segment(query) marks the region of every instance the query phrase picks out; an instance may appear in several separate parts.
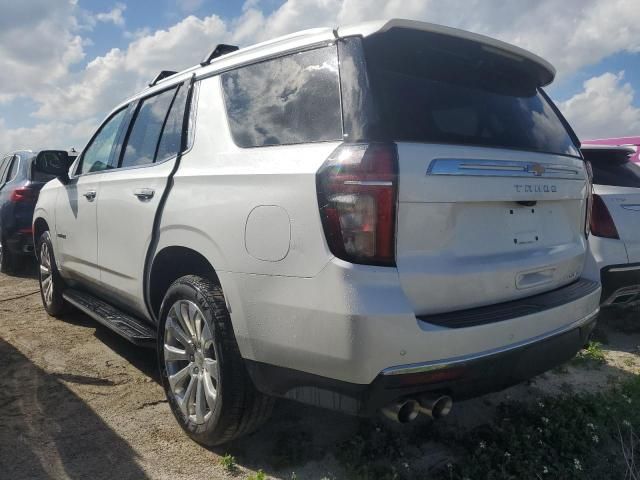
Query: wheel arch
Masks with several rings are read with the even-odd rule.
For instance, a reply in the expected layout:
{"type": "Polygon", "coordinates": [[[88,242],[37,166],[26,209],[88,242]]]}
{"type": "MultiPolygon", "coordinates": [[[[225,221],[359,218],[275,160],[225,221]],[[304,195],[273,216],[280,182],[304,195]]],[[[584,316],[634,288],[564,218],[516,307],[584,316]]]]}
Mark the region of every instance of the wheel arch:
{"type": "Polygon", "coordinates": [[[216,270],[206,257],[197,251],[188,247],[182,246],[165,246],[154,256],[149,275],[149,295],[150,305],[153,311],[154,316],[158,318],[162,301],[167,291],[173,282],[179,278],[186,275],[198,275],[208,279],[220,285],[220,282],[216,270]]]}
{"type": "Polygon", "coordinates": [[[38,240],[45,231],[51,231],[48,222],[42,217],[38,217],[34,219],[33,226],[33,230],[34,250],[37,258],[39,253],[37,248],[36,248],[38,240]]]}

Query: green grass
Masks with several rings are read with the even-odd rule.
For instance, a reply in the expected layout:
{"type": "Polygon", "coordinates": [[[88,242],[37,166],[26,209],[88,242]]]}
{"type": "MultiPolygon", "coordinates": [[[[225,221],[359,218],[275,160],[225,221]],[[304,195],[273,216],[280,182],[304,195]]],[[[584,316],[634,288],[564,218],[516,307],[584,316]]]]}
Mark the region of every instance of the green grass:
{"type": "Polygon", "coordinates": [[[237,471],[237,467],[236,460],[234,456],[230,454],[224,454],[226,455],[222,456],[219,462],[225,470],[232,473],[237,471]]]}
{"type": "MultiPolygon", "coordinates": [[[[370,423],[363,423],[358,435],[338,447],[336,456],[351,479],[409,480],[418,479],[451,480],[478,479],[579,479],[638,478],[629,476],[630,468],[625,459],[624,450],[630,458],[632,450],[640,451],[640,443],[634,432],[640,432],[640,377],[636,377],[604,393],[578,394],[542,398],[532,403],[512,402],[500,405],[493,422],[465,432],[435,424],[409,435],[401,430],[396,433],[370,423]],[[451,452],[451,459],[429,473],[416,466],[423,455],[420,446],[431,440],[440,443],[451,452]]],[[[634,460],[640,465],[640,457],[634,460]]]]}
{"type": "Polygon", "coordinates": [[[578,353],[578,354],[571,362],[572,364],[586,366],[595,367],[603,365],[606,361],[604,351],[600,342],[594,341],[590,341],[586,347],[578,353]]]}
{"type": "Polygon", "coordinates": [[[261,470],[258,470],[258,471],[252,474],[247,477],[247,480],[266,480],[267,478],[266,474],[261,470]]]}

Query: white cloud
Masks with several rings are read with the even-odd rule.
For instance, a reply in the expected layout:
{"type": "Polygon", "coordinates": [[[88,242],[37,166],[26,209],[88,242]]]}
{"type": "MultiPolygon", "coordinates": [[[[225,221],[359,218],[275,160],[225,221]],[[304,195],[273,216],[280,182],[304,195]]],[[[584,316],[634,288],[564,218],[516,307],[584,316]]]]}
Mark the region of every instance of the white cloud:
{"type": "Polygon", "coordinates": [[[583,91],[566,101],[559,104],[559,107],[580,138],[587,139],[636,135],[640,132],[640,108],[634,106],[634,90],[629,83],[624,83],[624,71],[617,74],[608,72],[599,76],[593,77],[583,83],[583,91]]]}
{"type": "Polygon", "coordinates": [[[183,12],[188,13],[193,12],[202,6],[205,0],[176,0],[178,6],[183,12]]]}
{"type": "Polygon", "coordinates": [[[34,115],[39,118],[51,118],[67,120],[100,114],[104,115],[118,103],[145,86],[161,70],[180,70],[199,62],[209,49],[223,41],[228,35],[224,22],[218,17],[214,15],[201,19],[191,15],[167,30],[160,30],[132,41],[126,50],[113,49],[105,55],[94,59],[70,84],[36,94],[40,106],[34,115]]]}
{"type": "Polygon", "coordinates": [[[6,101],[19,95],[32,96],[34,92],[50,88],[67,76],[70,67],[84,58],[83,41],[81,37],[73,33],[75,18],[73,14],[75,6],[71,1],[32,0],[28,2],[3,2],[0,18],[0,85],[2,85],[2,96],[6,101]]]}
{"type": "Polygon", "coordinates": [[[37,150],[42,148],[61,149],[68,149],[72,147],[79,149],[83,147],[86,141],[99,124],[100,118],[89,118],[76,122],[44,122],[28,128],[7,128],[7,121],[0,117],[0,152],[11,151],[21,149],[28,149],[37,150]]]}
{"type": "Polygon", "coordinates": [[[94,17],[96,21],[106,23],[112,23],[117,26],[124,27],[125,21],[123,14],[126,9],[126,5],[121,3],[117,3],[115,7],[111,10],[107,12],[101,13],[97,13],[94,17]]]}
{"type": "MultiPolygon", "coordinates": [[[[124,49],[114,49],[92,60],[80,72],[71,72],[70,67],[83,58],[86,40],[74,33],[91,27],[90,22],[105,21],[123,26],[125,5],[118,4],[109,12],[89,15],[89,21],[73,0],[32,0],[4,6],[0,25],[0,76],[0,102],[9,100],[16,95],[26,95],[38,105],[35,115],[42,122],[81,122],[89,118],[103,117],[117,103],[141,88],[162,69],[181,69],[197,63],[217,43],[247,44],[310,27],[329,26],[389,17],[411,18],[458,27],[489,35],[532,50],[554,63],[560,75],[565,77],[618,51],[640,52],[640,10],[636,0],[541,0],[534,2],[527,0],[450,0],[446,2],[439,0],[287,0],[268,16],[263,13],[257,0],[247,0],[239,17],[225,21],[215,15],[200,18],[188,16],[171,27],[153,32],[145,29],[124,33],[131,43],[124,49]],[[29,30],[31,35],[16,34],[29,30]]],[[[607,98],[633,98],[633,92],[616,75],[607,98]]],[[[202,0],[176,0],[178,6],[187,13],[202,6],[202,0]]],[[[583,97],[576,96],[563,106],[568,112],[577,109],[583,97]]],[[[2,142],[20,138],[17,134],[4,134],[2,142]]],[[[594,95],[595,87],[585,84],[585,95],[594,95]]],[[[628,109],[632,118],[635,106],[629,102],[628,109]]],[[[574,123],[584,125],[586,121],[575,118],[574,123]]]]}

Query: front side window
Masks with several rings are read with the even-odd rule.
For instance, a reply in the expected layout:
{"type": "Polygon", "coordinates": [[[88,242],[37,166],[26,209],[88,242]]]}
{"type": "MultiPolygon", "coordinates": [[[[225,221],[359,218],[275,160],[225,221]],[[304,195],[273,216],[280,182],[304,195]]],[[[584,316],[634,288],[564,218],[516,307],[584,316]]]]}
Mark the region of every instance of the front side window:
{"type": "Polygon", "coordinates": [[[342,129],[337,54],[336,45],[296,53],[244,67],[222,74],[221,78],[228,118],[232,135],[236,144],[241,147],[254,147],[339,140],[342,138],[342,129]]]}
{"type": "Polygon", "coordinates": [[[84,153],[77,173],[80,174],[102,171],[114,167],[110,162],[112,154],[120,128],[125,117],[127,109],[125,107],[109,119],[101,128],[91,143],[86,149],[84,153]]]}
{"type": "Polygon", "coordinates": [[[169,111],[176,93],[176,87],[143,100],[139,106],[124,151],[120,167],[130,167],[153,163],[160,144],[160,139],[164,129],[169,111]]]}

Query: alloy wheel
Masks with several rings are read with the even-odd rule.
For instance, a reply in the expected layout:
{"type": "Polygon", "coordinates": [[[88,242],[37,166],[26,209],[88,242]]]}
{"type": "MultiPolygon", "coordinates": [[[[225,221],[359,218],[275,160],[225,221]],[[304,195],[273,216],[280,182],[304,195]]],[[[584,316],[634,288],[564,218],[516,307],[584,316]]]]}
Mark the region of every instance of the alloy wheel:
{"type": "Polygon", "coordinates": [[[47,306],[52,305],[53,295],[53,288],[52,265],[49,247],[47,243],[43,241],[40,251],[40,262],[39,271],[41,286],[43,297],[47,306]]]}
{"type": "Polygon", "coordinates": [[[165,323],[164,342],[164,360],[169,386],[182,413],[193,423],[202,424],[208,421],[215,409],[220,387],[220,372],[217,353],[212,330],[199,307],[193,302],[186,300],[178,300],[170,309],[165,323]]]}

